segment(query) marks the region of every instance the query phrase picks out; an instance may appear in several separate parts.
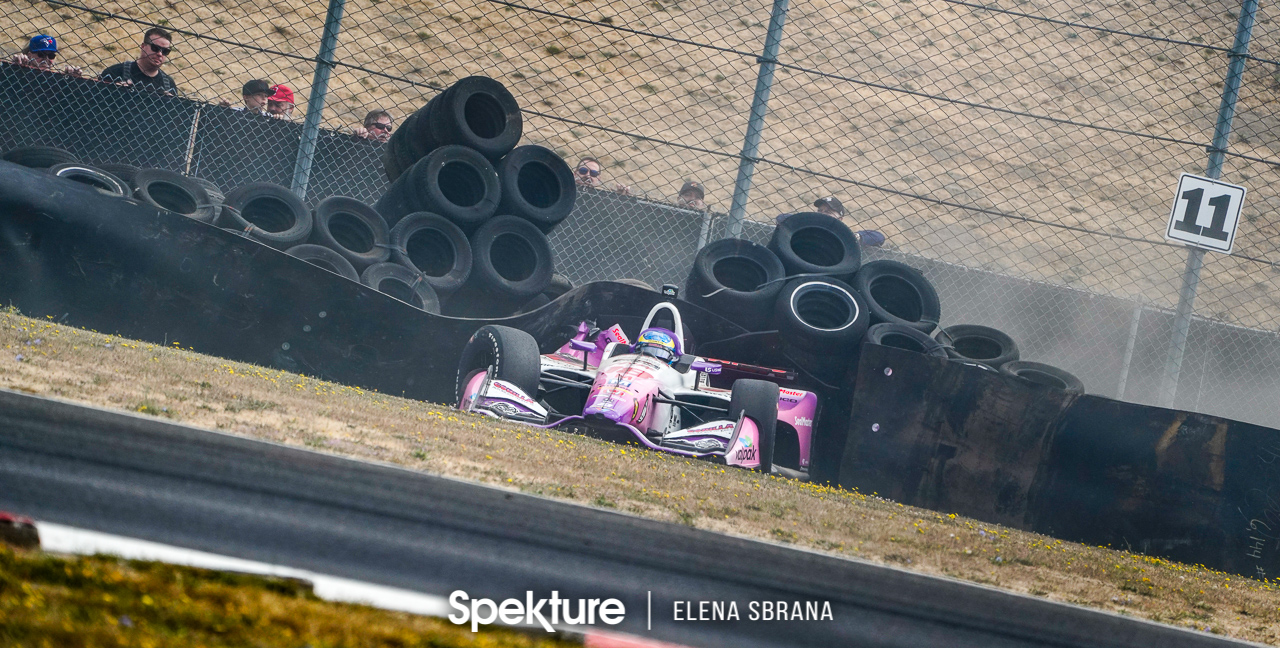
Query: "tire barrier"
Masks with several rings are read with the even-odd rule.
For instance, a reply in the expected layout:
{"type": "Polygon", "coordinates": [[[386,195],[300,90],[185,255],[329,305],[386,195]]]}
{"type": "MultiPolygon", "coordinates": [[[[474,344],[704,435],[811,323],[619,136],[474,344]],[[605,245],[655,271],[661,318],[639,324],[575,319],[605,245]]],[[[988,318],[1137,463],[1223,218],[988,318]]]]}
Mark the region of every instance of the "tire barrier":
{"type": "Polygon", "coordinates": [[[450,313],[462,316],[503,316],[511,313],[547,288],[552,274],[552,253],[545,235],[534,224],[515,216],[504,215],[493,217],[470,236],[473,263],[469,280],[448,302],[450,313]]]}
{"type": "Polygon", "coordinates": [[[861,254],[858,240],[848,226],[838,219],[828,215],[815,212],[804,212],[791,215],[777,225],[767,247],[776,254],[789,275],[802,274],[822,274],[844,281],[851,279],[861,266],[861,254]]]}
{"type": "Polygon", "coordinates": [[[225,202],[225,193],[222,189],[212,182],[195,176],[189,176],[190,180],[204,188],[210,199],[215,204],[220,205],[225,202]]]}
{"type": "Polygon", "coordinates": [[[53,175],[86,185],[105,195],[117,197],[127,197],[132,195],[132,189],[123,181],[111,174],[97,168],[77,163],[62,163],[49,168],[49,172],[53,175]]]}
{"type": "Polygon", "coordinates": [[[785,284],[775,303],[774,324],[780,338],[808,351],[838,356],[847,356],[856,351],[869,326],[870,316],[864,301],[852,288],[839,280],[828,278],[796,278],[785,284]]]}
{"type": "Polygon", "coordinates": [[[1054,366],[1037,362],[1019,360],[1006,363],[1000,367],[1001,373],[1019,378],[1025,381],[1054,388],[1070,394],[1082,394],[1086,391],[1083,383],[1076,376],[1054,366]]]}
{"type": "Polygon", "coordinates": [[[515,148],[500,160],[496,169],[501,189],[501,201],[498,208],[499,213],[516,215],[531,221],[545,233],[549,233],[572,212],[576,197],[576,183],[571,170],[562,158],[549,149],[535,145],[526,145],[515,148]]]}
{"type": "Polygon", "coordinates": [[[423,275],[432,286],[441,300],[445,300],[463,286],[470,276],[473,262],[471,244],[460,228],[440,215],[424,212],[417,212],[402,218],[391,231],[391,254],[394,261],[423,275]]]}
{"type": "Polygon", "coordinates": [[[544,294],[538,294],[532,299],[520,307],[516,312],[516,314],[522,314],[531,312],[549,304],[552,301],[544,294]]]}
{"type": "Polygon", "coordinates": [[[709,244],[697,253],[686,284],[686,300],[712,311],[752,331],[759,331],[768,326],[777,297],[782,289],[781,280],[785,278],[785,269],[776,255],[765,247],[743,239],[722,239],[709,244]]]}
{"type": "Polygon", "coordinates": [[[360,276],[354,267],[344,256],[333,250],[322,245],[310,244],[303,244],[287,249],[285,253],[347,278],[353,281],[360,282],[360,276]]]}
{"type": "Polygon", "coordinates": [[[218,207],[212,203],[205,189],[187,177],[170,171],[159,169],[143,169],[136,174],[133,181],[135,187],[134,196],[138,199],[160,208],[180,214],[201,222],[212,223],[218,212],[218,207]]]}
{"type": "Polygon", "coordinates": [[[49,146],[26,146],[11,149],[0,155],[0,159],[31,168],[46,169],[59,164],[76,163],[80,160],[73,154],[63,149],[49,146]]]}
{"type": "Polygon", "coordinates": [[[387,262],[391,257],[391,241],[389,229],[385,221],[373,208],[354,198],[336,196],[323,199],[313,211],[313,223],[310,242],[328,247],[342,256],[358,271],[377,263],[387,262]]]}
{"type": "Polygon", "coordinates": [[[411,213],[424,211],[438,214],[448,219],[465,231],[472,232],[494,214],[501,199],[501,190],[496,171],[485,157],[476,151],[460,146],[445,146],[435,150],[417,162],[393,183],[375,205],[376,211],[383,216],[389,226],[393,226],[402,218],[411,213]]]}
{"type": "Polygon", "coordinates": [[[574,288],[574,284],[569,278],[562,274],[558,273],[553,273],[547,288],[543,292],[549,299],[553,300],[574,288]]]}
{"type": "Polygon", "coordinates": [[[360,282],[366,285],[420,310],[435,314],[440,314],[440,302],[435,292],[422,276],[399,264],[386,262],[371,265],[360,274],[360,282]]]}
{"type": "Polygon", "coordinates": [[[461,145],[475,150],[495,163],[514,148],[520,140],[523,127],[522,115],[514,96],[498,81],[482,76],[472,76],[460,80],[406,118],[390,139],[384,158],[384,166],[388,179],[395,181],[419,160],[441,146],[461,145]]]}
{"type": "Polygon", "coordinates": [[[915,327],[897,323],[879,323],[869,327],[865,337],[866,343],[906,350],[934,357],[947,358],[947,353],[944,346],[915,327]]]}
{"type": "Polygon", "coordinates": [[[98,168],[116,177],[128,185],[131,192],[135,187],[134,182],[136,175],[142,168],[130,164],[118,163],[105,163],[98,165],[98,168]]]}
{"type": "Polygon", "coordinates": [[[272,183],[258,182],[240,187],[227,194],[223,212],[222,225],[240,229],[256,240],[278,249],[284,250],[305,242],[311,233],[313,222],[312,214],[295,194],[283,187],[272,183]]]}
{"type": "Polygon", "coordinates": [[[1015,342],[1010,336],[994,328],[980,325],[953,325],[938,331],[934,336],[936,340],[945,345],[949,356],[954,359],[971,361],[992,368],[997,369],[1004,364],[1019,359],[1019,351],[1015,342]]]}
{"type": "Polygon", "coordinates": [[[854,276],[853,286],[863,297],[869,307],[872,324],[889,323],[901,324],[918,329],[927,335],[936,328],[941,315],[939,298],[932,284],[917,270],[903,263],[890,260],[878,260],[863,265],[854,276]]]}

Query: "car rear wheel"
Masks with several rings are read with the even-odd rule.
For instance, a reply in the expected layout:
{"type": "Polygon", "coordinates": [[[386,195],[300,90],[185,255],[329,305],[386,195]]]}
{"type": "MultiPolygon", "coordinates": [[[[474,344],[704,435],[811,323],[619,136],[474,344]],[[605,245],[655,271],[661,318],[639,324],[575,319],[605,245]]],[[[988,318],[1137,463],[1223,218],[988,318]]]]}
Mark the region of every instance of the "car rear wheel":
{"type": "Polygon", "coordinates": [[[759,470],[767,474],[772,471],[774,445],[778,413],[779,388],[776,384],[762,380],[740,379],[733,383],[729,409],[729,417],[735,420],[742,414],[755,421],[760,433],[758,442],[760,461],[759,470]]]}

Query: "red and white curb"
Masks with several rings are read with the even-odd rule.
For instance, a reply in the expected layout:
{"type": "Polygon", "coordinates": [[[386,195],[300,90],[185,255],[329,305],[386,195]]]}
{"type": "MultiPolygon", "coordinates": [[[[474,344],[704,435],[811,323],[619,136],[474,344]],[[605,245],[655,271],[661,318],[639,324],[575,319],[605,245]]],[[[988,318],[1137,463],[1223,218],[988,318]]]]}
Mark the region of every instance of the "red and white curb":
{"type": "MultiPolygon", "coordinates": [[[[41,547],[45,552],[84,555],[107,554],[131,560],[152,561],[207,569],[303,580],[311,583],[314,594],[324,600],[362,605],[432,617],[447,617],[451,610],[446,597],[427,594],[273,564],[243,559],[40,521],[0,511],[0,541],[8,541],[19,546],[41,547]]],[[[587,627],[558,627],[562,636],[582,638],[584,646],[592,648],[687,648],[682,646],[619,633],[606,632],[587,627]]]]}

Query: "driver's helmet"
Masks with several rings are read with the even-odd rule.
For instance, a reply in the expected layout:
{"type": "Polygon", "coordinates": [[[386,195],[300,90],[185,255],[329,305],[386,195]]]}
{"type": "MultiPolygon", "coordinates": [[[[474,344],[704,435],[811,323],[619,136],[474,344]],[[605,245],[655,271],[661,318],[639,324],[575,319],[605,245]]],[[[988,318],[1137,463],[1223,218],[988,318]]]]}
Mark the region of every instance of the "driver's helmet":
{"type": "Polygon", "coordinates": [[[633,346],[634,353],[651,356],[669,364],[673,363],[679,358],[680,352],[675,334],[669,330],[661,328],[649,328],[641,332],[633,346]]]}

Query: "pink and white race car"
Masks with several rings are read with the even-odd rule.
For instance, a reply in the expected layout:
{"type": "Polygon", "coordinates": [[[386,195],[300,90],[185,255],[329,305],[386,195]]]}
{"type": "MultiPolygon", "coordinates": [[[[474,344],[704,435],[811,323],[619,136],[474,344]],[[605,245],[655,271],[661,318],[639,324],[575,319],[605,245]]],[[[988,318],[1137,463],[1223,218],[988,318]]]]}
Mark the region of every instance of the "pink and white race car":
{"type": "Polygon", "coordinates": [[[516,329],[490,324],[479,329],[464,348],[457,376],[458,407],[465,411],[524,422],[539,427],[563,427],[599,438],[638,443],[653,450],[806,479],[818,399],[813,392],[779,386],[797,379],[793,372],[688,355],[680,331],[684,331],[678,308],[666,301],[652,307],[634,344],[616,324],[602,331],[587,321],[580,324],[574,337],[553,353],[541,355],[532,335],[516,329]]]}

